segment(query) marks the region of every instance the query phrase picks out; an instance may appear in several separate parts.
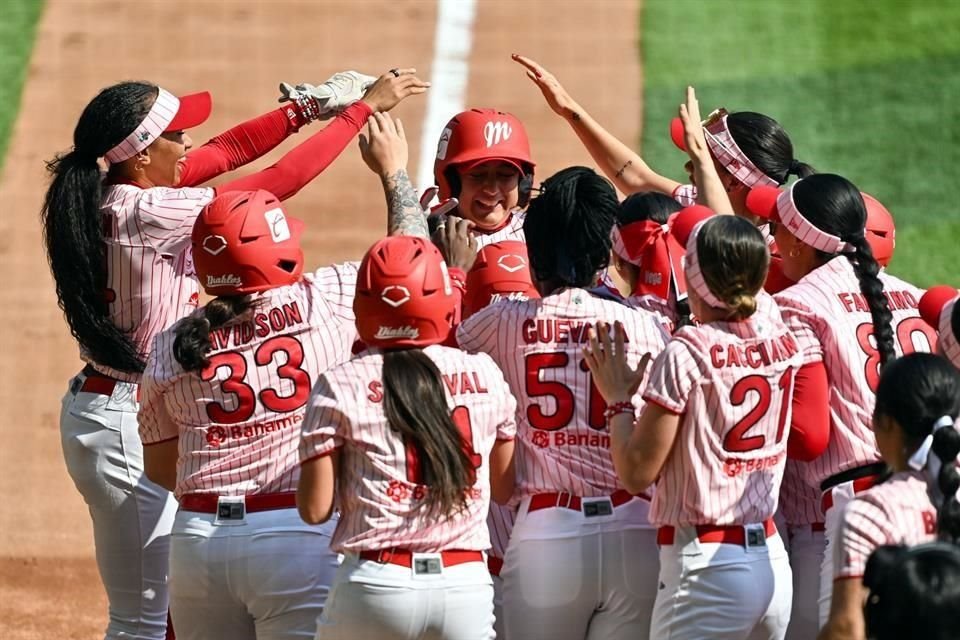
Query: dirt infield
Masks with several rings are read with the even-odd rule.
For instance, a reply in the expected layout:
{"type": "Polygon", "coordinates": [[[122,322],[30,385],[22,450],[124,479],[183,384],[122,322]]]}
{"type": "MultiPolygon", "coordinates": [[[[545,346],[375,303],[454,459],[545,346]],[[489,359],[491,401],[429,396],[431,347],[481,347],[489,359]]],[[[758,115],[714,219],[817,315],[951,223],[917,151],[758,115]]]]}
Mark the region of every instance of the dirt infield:
{"type": "MultiPolygon", "coordinates": [[[[271,109],[279,80],[317,83],[343,67],[378,73],[395,66],[415,66],[429,79],[437,4],[429,1],[349,0],[334,1],[262,0],[258,1],[170,0],[48,0],[38,31],[29,74],[0,185],[0,259],[3,265],[0,348],[4,380],[0,387],[0,408],[4,439],[0,461],[0,638],[102,638],[107,606],[93,560],[92,533],[85,507],[64,470],[58,435],[59,400],[70,377],[80,368],[75,346],[59,313],[41,242],[38,214],[45,183],[42,161],[70,145],[73,125],[86,102],[102,87],[122,79],[147,79],[181,93],[209,89],[215,100],[214,115],[193,137],[202,141],[233,123],[271,109]]],[[[636,48],[639,1],[608,0],[588,6],[581,2],[478,0],[467,105],[494,106],[515,112],[528,126],[541,178],[566,165],[591,163],[567,126],[549,112],[536,90],[508,57],[514,50],[538,58],[553,70],[601,121],[624,139],[637,141],[640,118],[640,74],[636,48]]],[[[378,183],[352,145],[328,171],[289,203],[291,213],[308,221],[307,266],[358,256],[384,230],[383,200],[378,183]]],[[[397,109],[411,139],[411,169],[416,167],[425,100],[412,99],[397,109]]]]}

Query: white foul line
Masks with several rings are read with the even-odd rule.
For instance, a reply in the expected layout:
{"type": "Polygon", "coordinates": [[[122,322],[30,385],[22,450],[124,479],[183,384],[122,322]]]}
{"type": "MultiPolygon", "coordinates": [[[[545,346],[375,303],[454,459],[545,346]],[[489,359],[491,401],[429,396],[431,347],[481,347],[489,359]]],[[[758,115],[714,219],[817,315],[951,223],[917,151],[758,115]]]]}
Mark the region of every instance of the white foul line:
{"type": "Polygon", "coordinates": [[[475,14],[475,0],[438,0],[438,8],[435,35],[435,44],[426,112],[421,134],[420,154],[416,182],[422,189],[435,184],[433,170],[437,144],[444,127],[451,117],[464,109],[466,89],[469,75],[469,57],[472,44],[472,30],[475,14]]]}

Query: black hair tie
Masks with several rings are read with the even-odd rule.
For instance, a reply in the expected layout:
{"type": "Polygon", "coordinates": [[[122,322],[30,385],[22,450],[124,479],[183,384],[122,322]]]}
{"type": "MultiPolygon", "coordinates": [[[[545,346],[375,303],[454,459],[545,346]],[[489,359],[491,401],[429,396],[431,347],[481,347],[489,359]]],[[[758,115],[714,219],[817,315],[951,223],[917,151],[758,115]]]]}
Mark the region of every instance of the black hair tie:
{"type": "Polygon", "coordinates": [[[802,163],[795,159],[792,159],[789,167],[788,174],[791,174],[799,176],[800,171],[802,167],[802,163]]]}

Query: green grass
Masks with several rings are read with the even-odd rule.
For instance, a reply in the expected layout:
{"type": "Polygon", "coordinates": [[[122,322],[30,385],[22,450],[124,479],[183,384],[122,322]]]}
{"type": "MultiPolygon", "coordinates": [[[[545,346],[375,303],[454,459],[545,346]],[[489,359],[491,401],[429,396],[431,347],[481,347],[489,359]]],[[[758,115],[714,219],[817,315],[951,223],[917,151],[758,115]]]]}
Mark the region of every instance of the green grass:
{"type": "Polygon", "coordinates": [[[2,168],[12,126],[19,108],[21,91],[26,76],[37,23],[43,6],[42,0],[4,0],[0,21],[0,168],[2,168]]]}
{"type": "Polygon", "coordinates": [[[645,82],[643,156],[656,168],[680,180],[685,156],[671,144],[666,130],[688,83],[697,87],[703,112],[721,105],[733,110],[754,110],[773,116],[791,133],[797,157],[823,171],[839,173],[879,198],[895,214],[899,245],[890,271],[923,287],[940,282],[960,285],[960,271],[952,264],[960,239],[960,206],[955,189],[960,177],[960,16],[960,3],[908,2],[901,0],[707,0],[645,0],[641,37],[645,82]]]}

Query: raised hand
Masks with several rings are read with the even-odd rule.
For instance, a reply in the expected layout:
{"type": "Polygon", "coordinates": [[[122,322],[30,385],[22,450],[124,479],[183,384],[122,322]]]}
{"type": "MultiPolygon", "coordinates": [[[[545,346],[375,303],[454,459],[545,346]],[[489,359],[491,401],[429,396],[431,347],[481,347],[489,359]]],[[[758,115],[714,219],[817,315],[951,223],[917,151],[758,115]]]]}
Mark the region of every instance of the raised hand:
{"type": "Polygon", "coordinates": [[[555,76],[534,60],[518,54],[513,54],[511,58],[525,68],[527,77],[539,88],[550,108],[557,114],[565,118],[569,116],[571,112],[578,112],[580,108],[570,95],[558,81],[555,76]]]}
{"type": "Polygon", "coordinates": [[[589,345],[583,348],[585,360],[591,372],[592,379],[597,389],[608,404],[630,401],[641,385],[651,358],[649,353],[644,354],[635,370],[627,364],[625,348],[625,333],[622,323],[616,322],[614,326],[614,337],[611,342],[609,324],[598,320],[595,328],[589,329],[589,345]]]}
{"type": "Polygon", "coordinates": [[[430,83],[419,79],[415,74],[417,69],[411,68],[393,69],[380,76],[367,90],[362,99],[369,105],[374,112],[385,112],[390,110],[406,98],[412,95],[422,94],[430,87],[430,83]]]}
{"type": "Polygon", "coordinates": [[[712,160],[706,141],[701,119],[699,105],[694,88],[688,86],[686,92],[686,102],[679,105],[679,116],[684,128],[684,140],[687,151],[693,161],[712,160]]]}
{"type": "Polygon", "coordinates": [[[382,176],[393,173],[406,168],[409,153],[408,145],[402,123],[399,118],[394,119],[386,113],[376,112],[368,118],[367,133],[359,135],[359,146],[363,160],[372,171],[382,176]]]}

